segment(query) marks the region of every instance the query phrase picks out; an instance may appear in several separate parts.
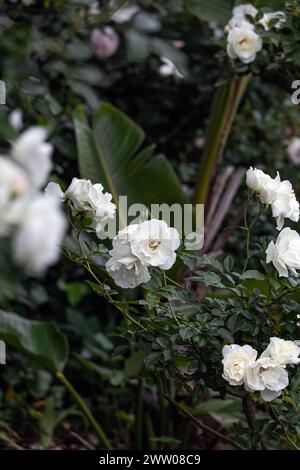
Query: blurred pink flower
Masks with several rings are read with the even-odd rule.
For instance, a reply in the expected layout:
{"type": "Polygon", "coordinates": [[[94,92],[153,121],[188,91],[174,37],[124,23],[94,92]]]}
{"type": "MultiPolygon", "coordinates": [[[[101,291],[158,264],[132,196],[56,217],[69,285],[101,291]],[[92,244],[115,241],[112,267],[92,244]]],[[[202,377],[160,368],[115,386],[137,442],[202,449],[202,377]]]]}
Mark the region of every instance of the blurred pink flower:
{"type": "Polygon", "coordinates": [[[102,30],[98,29],[94,29],[91,34],[91,42],[95,48],[95,52],[98,57],[103,60],[107,59],[115,54],[119,46],[119,36],[113,28],[106,26],[102,30]]]}

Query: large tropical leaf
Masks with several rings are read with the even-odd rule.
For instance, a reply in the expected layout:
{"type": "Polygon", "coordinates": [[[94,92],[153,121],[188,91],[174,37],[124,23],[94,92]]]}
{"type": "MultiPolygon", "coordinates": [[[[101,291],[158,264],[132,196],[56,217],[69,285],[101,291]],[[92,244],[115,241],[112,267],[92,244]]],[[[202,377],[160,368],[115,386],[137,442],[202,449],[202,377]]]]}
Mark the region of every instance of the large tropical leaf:
{"type": "Polygon", "coordinates": [[[79,168],[81,177],[89,179],[94,182],[101,182],[106,190],[112,194],[117,205],[119,196],[127,196],[129,205],[136,203],[142,203],[148,207],[152,204],[166,203],[170,204],[187,202],[187,197],[183,192],[179,181],[172,167],[163,155],[154,155],[154,147],[151,146],[139,151],[144,139],[144,131],[123,113],[108,103],[103,103],[95,110],[92,120],[92,127],[89,126],[85,112],[81,107],[77,108],[74,114],[74,121],[78,151],[79,168]]]}
{"type": "Polygon", "coordinates": [[[249,2],[254,4],[257,8],[266,7],[270,8],[274,10],[281,8],[284,8],[285,4],[285,0],[254,0],[253,2],[249,2]]]}
{"type": "Polygon", "coordinates": [[[230,17],[232,12],[232,9],[235,3],[233,0],[183,0],[191,13],[197,16],[202,19],[210,22],[214,22],[221,25],[225,25],[230,17]]]}
{"type": "Polygon", "coordinates": [[[22,351],[33,358],[43,367],[50,370],[53,374],[64,369],[68,355],[68,344],[65,337],[54,324],[49,322],[35,321],[31,321],[23,318],[13,313],[10,313],[0,310],[0,337],[6,344],[22,351]]]}

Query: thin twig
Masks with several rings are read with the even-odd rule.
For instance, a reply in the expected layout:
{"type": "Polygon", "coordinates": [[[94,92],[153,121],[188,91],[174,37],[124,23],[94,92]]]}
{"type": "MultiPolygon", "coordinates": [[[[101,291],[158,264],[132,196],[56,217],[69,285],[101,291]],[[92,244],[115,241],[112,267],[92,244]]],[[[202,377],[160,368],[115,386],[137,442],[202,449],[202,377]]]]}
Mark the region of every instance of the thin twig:
{"type": "Polygon", "coordinates": [[[206,425],[193,416],[185,407],[177,402],[171,398],[166,394],[165,393],[165,398],[172,404],[182,413],[194,422],[195,425],[204,431],[205,431],[219,438],[236,448],[240,450],[249,450],[229,437],[224,435],[220,433],[214,429],[206,425]]]}

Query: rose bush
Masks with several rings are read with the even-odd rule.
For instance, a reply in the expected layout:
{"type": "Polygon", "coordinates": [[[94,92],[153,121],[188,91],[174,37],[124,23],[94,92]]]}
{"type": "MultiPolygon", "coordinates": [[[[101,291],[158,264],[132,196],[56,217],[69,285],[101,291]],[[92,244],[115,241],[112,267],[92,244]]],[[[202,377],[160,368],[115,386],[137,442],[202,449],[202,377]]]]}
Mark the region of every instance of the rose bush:
{"type": "Polygon", "coordinates": [[[291,84],[299,69],[299,1],[276,1],[269,5],[201,1],[140,2],[119,7],[119,2],[64,2],[24,2],[22,10],[9,0],[0,10],[1,77],[7,84],[7,106],[0,109],[1,156],[0,161],[0,338],[7,343],[9,362],[0,377],[0,448],[21,448],[214,449],[299,449],[299,249],[299,198],[300,182],[297,172],[300,122],[298,109],[291,100],[291,84]],[[151,203],[183,206],[187,202],[205,204],[204,245],[192,245],[193,232],[183,238],[170,220],[151,213],[151,203]],[[129,204],[143,203],[144,210],[137,221],[126,221],[126,209],[118,197],[127,195],[129,204]],[[114,237],[106,237],[114,223],[114,237]]]}

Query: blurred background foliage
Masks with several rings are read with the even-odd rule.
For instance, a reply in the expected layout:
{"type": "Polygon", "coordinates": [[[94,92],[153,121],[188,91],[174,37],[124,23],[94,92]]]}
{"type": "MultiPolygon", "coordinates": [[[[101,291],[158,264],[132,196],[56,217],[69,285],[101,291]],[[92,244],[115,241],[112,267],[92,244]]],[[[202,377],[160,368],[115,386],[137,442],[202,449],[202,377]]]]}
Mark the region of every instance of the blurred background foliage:
{"type": "MultiPolygon", "coordinates": [[[[223,0],[212,2],[197,0],[143,0],[136,2],[112,1],[64,0],[7,0],[0,3],[0,78],[5,81],[7,89],[6,105],[0,105],[0,147],[3,154],[21,129],[37,123],[48,127],[54,147],[54,168],[52,178],[66,187],[74,176],[79,174],[73,119],[74,110],[81,105],[89,119],[99,103],[108,102],[127,114],[145,131],[145,139],[142,148],[155,144],[155,152],[166,156],[187,195],[192,193],[205,142],[205,133],[215,86],[223,74],[224,58],[220,45],[224,43],[223,27],[235,2],[223,0]],[[23,123],[15,122],[20,110],[23,123]]],[[[66,372],[88,402],[118,448],[133,448],[138,424],[134,397],[138,397],[138,375],[142,368],[141,358],[112,334],[121,323],[119,316],[94,294],[84,281],[87,277],[81,268],[64,259],[42,279],[27,278],[11,265],[5,243],[0,244],[0,305],[3,310],[16,312],[25,318],[54,321],[67,336],[72,350],[66,372]]],[[[33,360],[19,352],[8,349],[7,367],[1,367],[0,382],[0,446],[4,448],[97,448],[97,440],[87,429],[87,424],[61,385],[45,370],[38,368],[33,360]]],[[[300,194],[300,178],[297,164],[288,158],[287,147],[293,136],[300,136],[300,110],[291,103],[291,79],[296,79],[300,64],[299,41],[295,39],[294,59],[287,70],[267,68],[253,77],[238,112],[219,170],[261,165],[273,176],[278,169],[282,177],[292,179],[299,200],[300,194]]],[[[162,431],[156,428],[157,406],[150,391],[155,387],[150,380],[144,396],[146,440],[143,444],[153,448],[171,448],[181,447],[214,448],[220,444],[209,437],[192,433],[191,425],[184,421],[184,432],[175,433],[178,416],[168,409],[169,426],[162,431]]],[[[218,429],[225,428],[230,431],[233,424],[241,422],[240,402],[236,398],[224,399],[207,391],[197,406],[197,414],[218,429]]],[[[235,231],[227,241],[226,250],[239,257],[243,249],[242,233],[235,231]]],[[[241,187],[223,222],[224,229],[236,214],[245,196],[245,188],[241,187]]],[[[271,225],[264,221],[258,225],[257,240],[272,231],[271,225]]],[[[280,8],[284,1],[263,2],[256,0],[255,4],[280,8]]],[[[298,2],[287,2],[295,10],[298,2]]]]}

